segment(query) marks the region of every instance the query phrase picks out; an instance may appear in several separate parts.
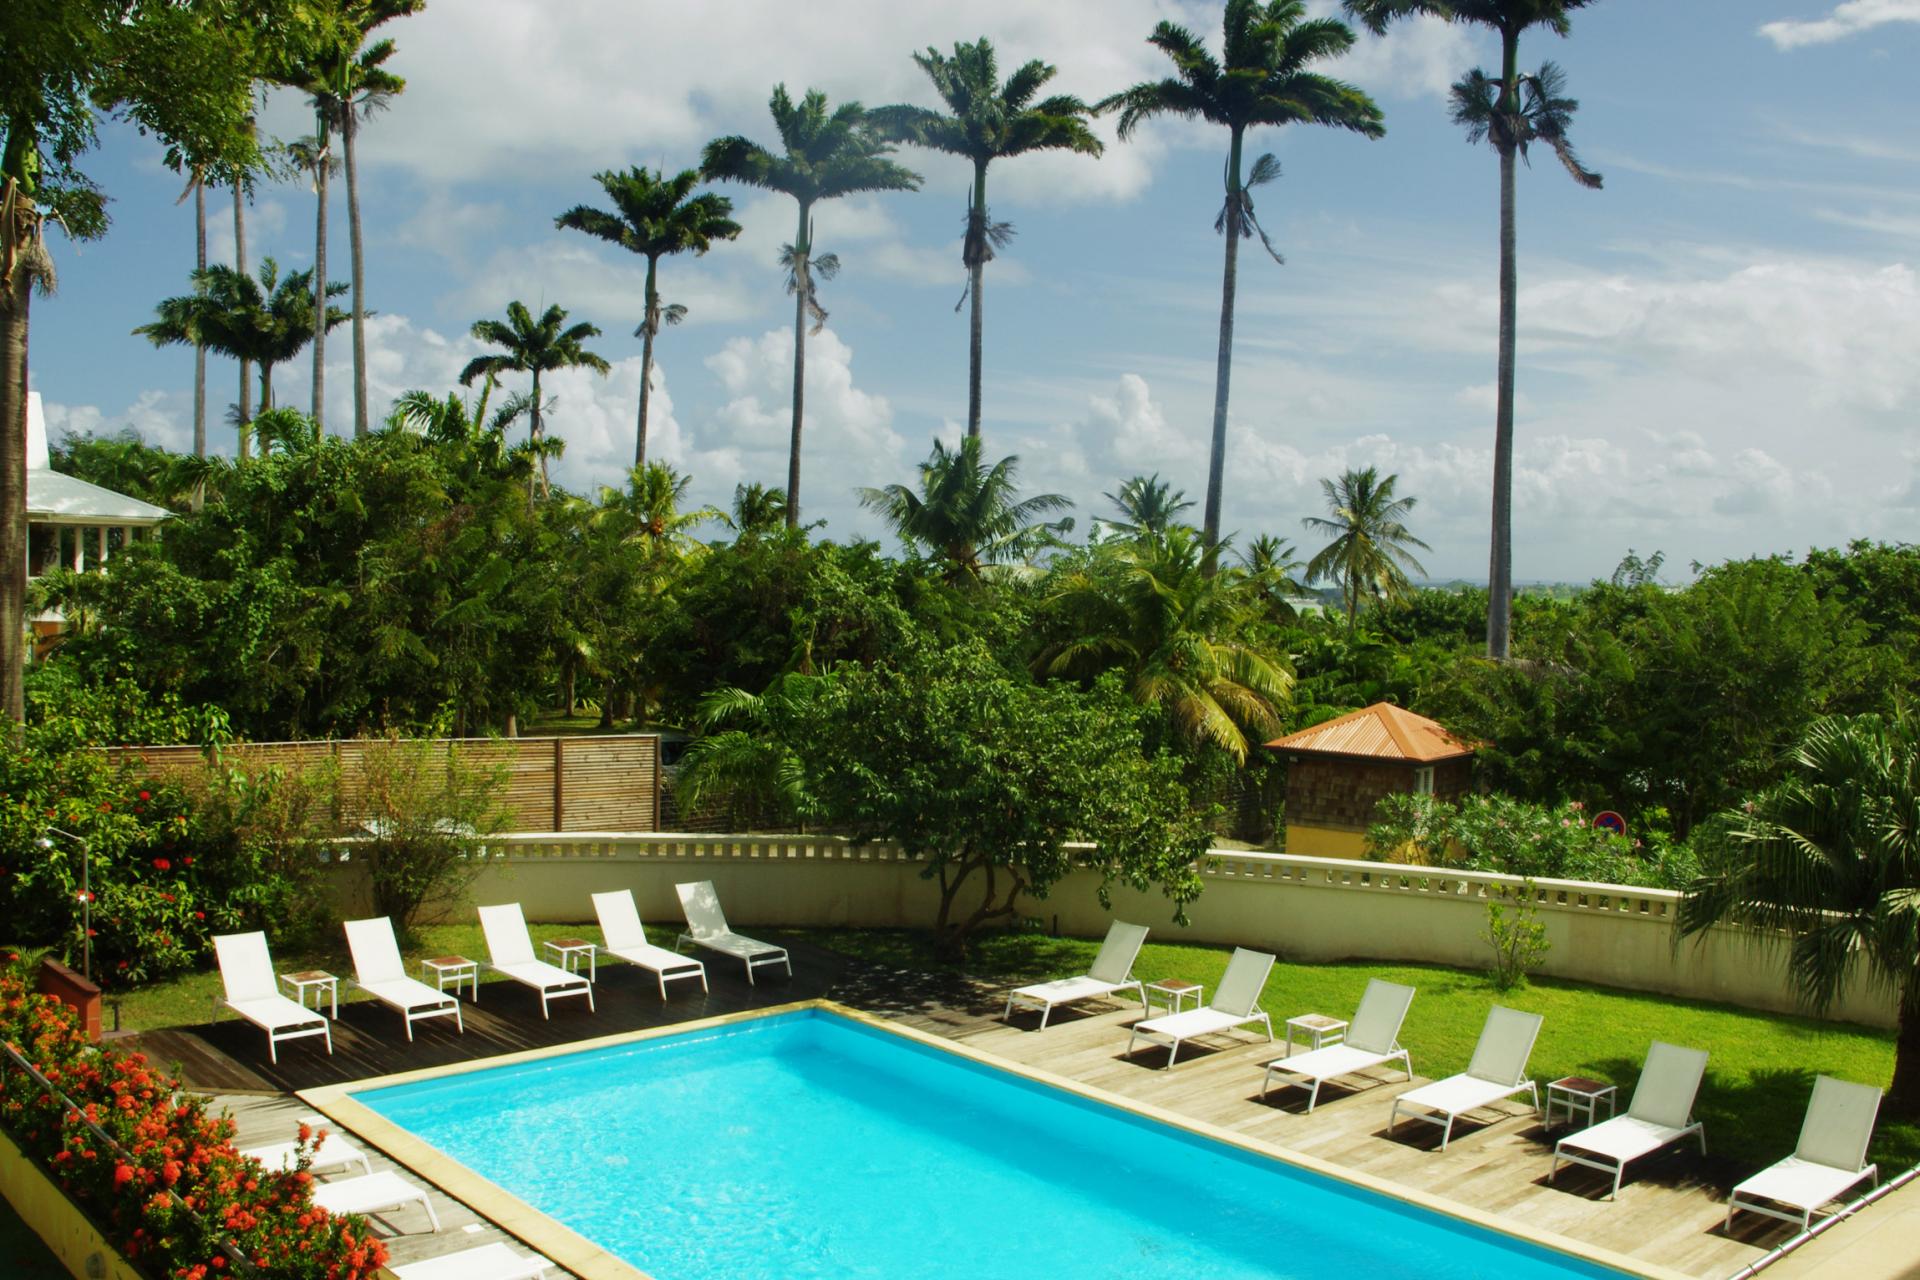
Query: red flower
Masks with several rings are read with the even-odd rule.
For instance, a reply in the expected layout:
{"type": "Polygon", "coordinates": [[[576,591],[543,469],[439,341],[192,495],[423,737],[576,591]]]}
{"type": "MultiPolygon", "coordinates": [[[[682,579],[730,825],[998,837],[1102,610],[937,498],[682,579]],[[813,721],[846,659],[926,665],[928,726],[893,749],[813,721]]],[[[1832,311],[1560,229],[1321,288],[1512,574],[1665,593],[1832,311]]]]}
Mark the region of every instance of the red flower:
{"type": "MultiPolygon", "coordinates": [[[[194,861],[193,855],[185,855],[183,858],[184,865],[192,865],[194,861]]],[[[184,823],[184,819],[182,819],[183,825],[184,823]]]]}
{"type": "Polygon", "coordinates": [[[151,795],[149,791],[143,790],[138,793],[138,798],[143,801],[147,801],[151,799],[151,795]]]}
{"type": "Polygon", "coordinates": [[[157,858],[153,860],[152,864],[155,869],[163,872],[171,869],[171,864],[169,860],[165,858],[157,858]]]}
{"type": "Polygon", "coordinates": [[[204,921],[206,917],[203,911],[196,910],[193,914],[195,919],[198,920],[204,921]]]}

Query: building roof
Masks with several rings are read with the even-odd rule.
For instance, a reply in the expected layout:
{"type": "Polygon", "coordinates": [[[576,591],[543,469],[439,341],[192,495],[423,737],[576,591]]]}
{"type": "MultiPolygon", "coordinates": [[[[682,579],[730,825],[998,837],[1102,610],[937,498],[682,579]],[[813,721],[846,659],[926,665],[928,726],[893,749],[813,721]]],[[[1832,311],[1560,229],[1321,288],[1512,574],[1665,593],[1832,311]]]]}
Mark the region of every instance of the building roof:
{"type": "Polygon", "coordinates": [[[59,472],[35,468],[27,471],[27,512],[29,520],[110,525],[153,526],[170,518],[172,513],[166,509],[59,472]]]}
{"type": "Polygon", "coordinates": [[[1426,764],[1472,755],[1477,747],[1456,738],[1436,722],[1387,703],[1378,703],[1265,744],[1270,749],[1295,753],[1333,755],[1426,764]]]}

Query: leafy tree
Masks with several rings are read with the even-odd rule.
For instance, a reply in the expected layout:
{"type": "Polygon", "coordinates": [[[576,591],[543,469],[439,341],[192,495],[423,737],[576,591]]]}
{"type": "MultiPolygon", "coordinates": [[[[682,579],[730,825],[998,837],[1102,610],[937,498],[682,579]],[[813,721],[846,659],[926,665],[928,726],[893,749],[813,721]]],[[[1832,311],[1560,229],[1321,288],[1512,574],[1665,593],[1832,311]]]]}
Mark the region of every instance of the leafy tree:
{"type": "Polygon", "coordinates": [[[1564,76],[1550,61],[1531,76],[1520,71],[1519,39],[1529,28],[1542,27],[1564,37],[1571,31],[1570,14],[1592,0],[1343,0],[1346,11],[1379,35],[1397,18],[1420,14],[1485,28],[1497,34],[1501,43],[1501,72],[1496,80],[1478,67],[1453,85],[1451,118],[1466,130],[1471,143],[1489,142],[1498,155],[1500,182],[1500,259],[1495,461],[1487,650],[1489,658],[1507,659],[1511,647],[1512,571],[1512,453],[1517,320],[1516,212],[1515,193],[1516,159],[1525,159],[1532,142],[1547,143],[1576,182],[1587,189],[1600,189],[1603,178],[1579,163],[1567,135],[1578,102],[1564,96],[1564,76]]]}
{"type": "Polygon", "coordinates": [[[1308,582],[1333,581],[1339,586],[1351,633],[1363,595],[1382,602],[1403,598],[1410,589],[1406,571],[1426,572],[1407,548],[1431,549],[1409,531],[1403,521],[1417,503],[1416,497],[1396,497],[1397,476],[1380,477],[1375,467],[1345,471],[1339,478],[1321,481],[1329,517],[1305,517],[1302,523],[1308,530],[1326,535],[1331,541],[1307,565],[1308,582]]]}
{"type": "Polygon", "coordinates": [[[188,510],[202,484],[225,465],[223,459],[198,455],[184,455],[147,444],[136,430],[128,428],[109,436],[67,434],[50,453],[53,469],[133,497],[177,511],[188,510]]]}
{"type": "Polygon", "coordinates": [[[829,111],[825,94],[810,89],[796,105],[783,84],[775,87],[768,105],[783,148],[780,156],[737,134],[712,140],[703,152],[702,171],[708,178],[739,182],[794,197],[799,211],[794,240],[782,248],[781,265],[787,269],[787,289],[795,298],[794,374],[786,512],[788,527],[797,527],[800,519],[800,469],[804,403],[805,343],[809,315],[817,332],[828,316],[816,297],[815,275],[831,279],[840,267],[835,255],[815,256],[813,209],[818,202],[868,191],[916,190],[921,177],[889,159],[893,146],[870,127],[865,108],[853,101],[829,111]]]}
{"type": "Polygon", "coordinates": [[[686,170],[672,176],[634,166],[623,173],[607,171],[594,176],[616,208],[614,213],[580,204],[555,218],[557,227],[582,231],[645,257],[647,264],[643,319],[635,334],[643,339],[643,364],[636,433],[635,468],[644,470],[654,342],[662,326],[681,323],[687,308],[678,304],[663,307],[657,287],[657,269],[662,256],[690,251],[703,256],[715,241],[736,239],[742,228],[731,219],[732,203],[725,197],[710,192],[692,193],[701,176],[698,170],[686,170]]]}
{"type": "Polygon", "coordinates": [[[1163,20],[1147,39],[1171,58],[1176,73],[1167,79],[1140,83],[1097,104],[1097,111],[1119,110],[1118,136],[1128,139],[1142,121],[1164,115],[1205,120],[1229,129],[1225,201],[1214,228],[1225,233],[1225,259],[1208,485],[1203,518],[1210,567],[1219,543],[1239,242],[1258,232],[1271,257],[1281,260],[1256,218],[1251,191],[1280,177],[1280,163],[1270,154],[1261,154],[1243,180],[1243,145],[1249,129],[1304,122],[1342,128],[1376,139],[1384,134],[1379,107],[1359,89],[1308,69],[1348,50],[1355,40],[1351,30],[1334,19],[1307,19],[1304,0],[1228,0],[1224,10],[1222,58],[1216,58],[1189,29],[1163,20]]]}
{"type": "Polygon", "coordinates": [[[950,59],[932,47],[911,56],[935,87],[949,114],[906,105],[876,109],[872,118],[885,132],[910,143],[966,159],[973,168],[961,258],[970,278],[966,295],[972,299],[969,329],[969,399],[967,435],[978,438],[981,430],[982,400],[983,271],[997,248],[1005,248],[1015,233],[1011,223],[991,221],[985,186],[991,162],[1041,150],[1066,150],[1098,157],[1104,148],[1089,128],[1089,106],[1076,97],[1058,94],[1036,102],[1037,95],[1056,74],[1057,68],[1037,59],[1025,63],[1001,84],[994,47],[983,37],[972,44],[956,42],[950,59]]]}
{"type": "Polygon", "coordinates": [[[882,515],[904,542],[925,549],[946,562],[949,581],[976,580],[983,565],[1027,558],[1052,537],[1071,528],[1071,518],[1045,525],[1040,518],[1072,507],[1071,501],[1060,494],[1041,494],[1021,500],[1017,496],[1018,457],[1009,455],[989,468],[983,464],[980,438],[968,435],[953,450],[937,439],[929,458],[920,468],[920,493],[898,484],[859,490],[862,504],[882,515]]]}
{"type": "Polygon", "coordinates": [[[748,482],[736,485],[727,521],[740,538],[750,538],[773,533],[785,526],[785,496],[783,491],[755,482],[748,482]]]}
{"type": "MultiPolygon", "coordinates": [[[[525,372],[532,376],[529,402],[530,440],[537,449],[545,443],[542,415],[541,380],[544,373],[566,368],[587,367],[604,376],[611,370],[607,360],[583,346],[587,339],[600,336],[600,329],[586,321],[566,326],[567,311],[556,304],[549,307],[536,322],[522,301],[509,302],[505,322],[488,318],[475,321],[470,332],[476,340],[505,349],[501,354],[477,356],[462,369],[459,380],[464,387],[481,377],[496,378],[505,372],[525,372]]],[[[539,453],[539,476],[542,492],[548,489],[547,454],[539,453]]]]}
{"type": "Polygon", "coordinates": [[[1689,887],[1678,919],[1682,934],[1692,936],[1727,920],[1743,925],[1786,947],[1790,972],[1801,997],[1816,1010],[1831,1007],[1858,968],[1899,999],[1899,1022],[1888,1110],[1904,1118],[1920,1116],[1920,722],[1904,709],[1891,716],[1834,717],[1815,721],[1792,754],[1790,775],[1724,815],[1725,834],[1705,873],[1689,887]]]}
{"type": "Polygon", "coordinates": [[[1181,490],[1175,490],[1156,473],[1150,476],[1133,476],[1123,482],[1118,493],[1103,494],[1119,511],[1122,519],[1103,521],[1115,530],[1138,536],[1163,536],[1178,520],[1180,514],[1194,505],[1181,490]]]}

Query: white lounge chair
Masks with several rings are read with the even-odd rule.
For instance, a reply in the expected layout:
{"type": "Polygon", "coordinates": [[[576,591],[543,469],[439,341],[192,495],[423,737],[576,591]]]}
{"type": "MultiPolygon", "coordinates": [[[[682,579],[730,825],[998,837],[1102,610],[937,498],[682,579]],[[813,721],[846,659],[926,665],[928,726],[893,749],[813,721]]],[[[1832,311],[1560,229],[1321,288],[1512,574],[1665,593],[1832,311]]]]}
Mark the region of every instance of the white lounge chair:
{"type": "Polygon", "coordinates": [[[1018,988],[1009,993],[1003,1019],[1010,1018],[1015,1002],[1043,1009],[1039,1028],[1045,1030],[1053,1007],[1082,1000],[1104,997],[1131,987],[1142,1004],[1143,1015],[1148,1008],[1142,983],[1133,976],[1131,970],[1148,933],[1148,927],[1114,921],[1087,974],[1018,988]]]}
{"type": "Polygon", "coordinates": [[[328,1018],[279,993],[265,933],[257,932],[217,936],[213,939],[225,994],[223,1004],[268,1033],[270,1060],[277,1065],[277,1047],[280,1042],[314,1036],[323,1036],[329,1055],[333,1052],[328,1018]]]}
{"type": "Polygon", "coordinates": [[[414,1021],[441,1016],[454,1016],[458,1031],[465,1032],[458,997],[451,996],[407,975],[389,918],[382,917],[344,922],[344,926],[355,971],[355,985],[403,1015],[407,1038],[412,1041],[414,1021]]]}
{"type": "Polygon", "coordinates": [[[592,899],[608,953],[656,974],[662,1000],[666,999],[666,983],[670,980],[698,978],[704,991],[710,991],[704,966],[701,962],[653,944],[647,939],[630,890],[594,893],[592,899]]]}
{"type": "Polygon", "coordinates": [[[1548,1178],[1553,1179],[1562,1161],[1581,1165],[1614,1175],[1610,1199],[1617,1197],[1626,1164],[1691,1135],[1696,1138],[1703,1156],[1705,1152],[1704,1127],[1692,1118],[1692,1109],[1708,1058],[1707,1052],[1653,1041],[1627,1113],[1558,1140],[1548,1178]]]}
{"type": "Polygon", "coordinates": [[[789,977],[793,974],[790,959],[785,949],[733,932],[729,929],[712,883],[705,881],[676,884],[676,888],[689,928],[677,939],[676,948],[690,941],[696,945],[743,961],[750,984],[755,983],[755,969],[778,964],[785,967],[789,977]]]}
{"type": "MultiPolygon", "coordinates": [[[[316,1173],[344,1170],[357,1163],[365,1174],[373,1173],[367,1155],[339,1134],[336,1127],[322,1117],[309,1115],[300,1117],[300,1122],[316,1129],[316,1141],[309,1146],[310,1159],[309,1170],[316,1173]]],[[[296,1168],[299,1149],[297,1142],[287,1142],[242,1150],[240,1154],[258,1161],[270,1171],[291,1170],[296,1168]]]]}
{"type": "Polygon", "coordinates": [[[539,1255],[523,1257],[501,1242],[481,1246],[389,1269],[398,1280],[543,1280],[554,1264],[539,1255]]]}
{"type": "Polygon", "coordinates": [[[390,1171],[382,1171],[365,1176],[332,1183],[316,1184],[312,1187],[312,1203],[332,1214],[375,1215],[416,1203],[426,1212],[435,1234],[442,1229],[427,1192],[390,1171]]]}
{"type": "Polygon", "coordinates": [[[549,1004],[551,999],[582,995],[588,999],[590,1010],[595,1009],[592,983],[586,978],[536,958],[520,905],[516,902],[479,907],[478,911],[490,957],[490,966],[510,979],[539,991],[544,1019],[550,1017],[549,1004]]]}
{"type": "Polygon", "coordinates": [[[1204,1007],[1135,1022],[1126,1052],[1130,1056],[1139,1037],[1145,1034],[1151,1042],[1168,1041],[1170,1050],[1165,1070],[1173,1067],[1180,1045],[1187,1040],[1227,1031],[1256,1022],[1264,1024],[1269,1043],[1273,1038],[1270,1016],[1257,1004],[1276,959],[1271,955],[1237,947],[1212,1000],[1204,1007]]]}
{"type": "Polygon", "coordinates": [[[1412,1075],[1409,1054],[1398,1044],[1398,1035],[1416,989],[1379,979],[1370,980],[1342,1043],[1268,1062],[1261,1090],[1263,1097],[1270,1088],[1275,1074],[1302,1078],[1287,1082],[1310,1087],[1308,1114],[1315,1108],[1319,1089],[1324,1082],[1353,1074],[1398,1059],[1410,1080],[1412,1075]]]}
{"type": "Polygon", "coordinates": [[[1401,1106],[1411,1107],[1408,1117],[1443,1126],[1442,1152],[1448,1147],[1454,1122],[1461,1115],[1486,1107],[1524,1091],[1530,1094],[1536,1115],[1540,1108],[1537,1084],[1526,1077],[1527,1064],[1542,1023],[1541,1015],[1495,1006],[1490,1010],[1467,1071],[1414,1089],[1395,1098],[1388,1131],[1396,1126],[1401,1106]]]}
{"type": "Polygon", "coordinates": [[[1838,1080],[1821,1074],[1817,1077],[1794,1154],[1735,1186],[1730,1199],[1725,1226],[1730,1227],[1735,1211],[1741,1209],[1799,1224],[1803,1231],[1811,1228],[1811,1215],[1865,1180],[1877,1184],[1877,1166],[1865,1161],[1882,1095],[1880,1088],[1838,1080]]]}

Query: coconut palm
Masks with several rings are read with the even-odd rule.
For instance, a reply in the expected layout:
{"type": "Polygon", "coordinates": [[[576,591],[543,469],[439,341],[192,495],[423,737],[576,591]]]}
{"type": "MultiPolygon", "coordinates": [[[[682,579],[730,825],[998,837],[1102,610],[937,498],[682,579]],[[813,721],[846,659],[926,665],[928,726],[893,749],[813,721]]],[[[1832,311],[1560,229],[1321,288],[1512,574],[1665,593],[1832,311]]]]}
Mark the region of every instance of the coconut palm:
{"type": "Polygon", "coordinates": [[[1297,612],[1291,600],[1305,592],[1298,575],[1307,567],[1290,542],[1269,534],[1263,534],[1250,541],[1240,555],[1237,571],[1263,603],[1267,617],[1276,624],[1294,620],[1297,612]]]}
{"type": "Polygon", "coordinates": [[[950,58],[933,49],[912,55],[946,105],[950,115],[906,104],[876,109],[872,118],[891,137],[969,160],[973,170],[961,257],[970,279],[962,303],[970,296],[968,436],[980,435],[982,387],[983,269],[1015,234],[1011,223],[991,221],[987,199],[987,168],[995,160],[1042,150],[1067,150],[1097,157],[1104,148],[1087,124],[1091,108],[1077,97],[1057,94],[1036,102],[1037,93],[1056,75],[1056,67],[1036,59],[1026,63],[1000,83],[994,48],[984,37],[971,44],[956,42],[950,58]]]}
{"type": "MultiPolygon", "coordinates": [[[[316,199],[314,279],[318,279],[325,274],[328,231],[328,190],[330,177],[338,175],[341,168],[340,159],[332,153],[329,131],[323,126],[318,133],[284,144],[282,151],[289,166],[296,172],[306,174],[316,199]]],[[[324,423],[325,378],[324,334],[316,334],[312,356],[311,417],[324,423]]],[[[263,404],[262,413],[269,407],[263,404]]]]}
{"type": "Polygon", "coordinates": [[[663,172],[634,167],[623,173],[608,171],[594,176],[616,208],[612,213],[580,204],[555,218],[557,227],[583,231],[647,258],[643,319],[634,334],[643,339],[643,366],[638,409],[634,468],[644,471],[654,342],[663,324],[679,324],[687,310],[678,304],[663,307],[657,287],[657,269],[662,256],[690,251],[702,256],[715,240],[732,240],[742,229],[731,219],[732,201],[711,192],[692,193],[701,176],[697,170],[685,170],[670,178],[663,172]]]}
{"type": "Polygon", "coordinates": [[[530,373],[530,441],[539,453],[539,483],[543,494],[550,489],[542,412],[541,383],[543,373],[566,368],[587,367],[605,376],[611,368],[605,359],[583,347],[586,340],[600,335],[601,330],[587,321],[566,326],[567,311],[557,305],[550,306],[536,322],[522,301],[509,302],[505,320],[478,319],[469,331],[475,340],[503,348],[503,353],[475,357],[463,369],[458,380],[464,387],[483,376],[495,378],[506,372],[530,373]]]}
{"type": "Polygon", "coordinates": [[[868,191],[916,190],[921,178],[888,158],[893,146],[870,128],[864,107],[852,101],[830,111],[824,94],[810,89],[796,105],[783,84],[775,87],[769,106],[783,148],[780,156],[741,136],[727,136],[709,142],[703,154],[702,171],[710,179],[737,181],[793,197],[798,207],[796,238],[782,249],[781,264],[786,270],[788,290],[795,296],[794,371],[786,518],[790,527],[798,527],[800,515],[800,472],[804,401],[805,342],[809,315],[814,319],[816,332],[827,318],[816,295],[815,276],[831,279],[840,265],[833,255],[815,256],[813,208],[820,201],[868,191]]]}
{"type": "Polygon", "coordinates": [[[754,482],[736,484],[730,511],[726,520],[740,538],[752,538],[771,533],[785,525],[785,499],[782,490],[754,482]]]}
{"type": "Polygon", "coordinates": [[[1174,62],[1174,77],[1138,84],[1097,104],[1100,111],[1119,109],[1118,136],[1126,139],[1145,120],[1164,115],[1202,119],[1227,127],[1230,135],[1225,177],[1225,201],[1214,228],[1225,233],[1225,256],[1210,459],[1203,523],[1210,570],[1219,545],[1239,244],[1257,232],[1275,262],[1282,260],[1256,217],[1251,191],[1280,177],[1280,165],[1271,153],[1261,155],[1243,179],[1243,146],[1249,129],[1304,122],[1346,129],[1374,139],[1384,134],[1379,107],[1359,89],[1308,69],[1345,52],[1355,42],[1351,30],[1335,19],[1307,19],[1304,0],[1228,0],[1224,12],[1222,58],[1216,58],[1189,29],[1163,20],[1148,39],[1174,62]]]}
{"type": "Polygon", "coordinates": [[[1349,634],[1353,630],[1362,596],[1385,602],[1400,599],[1410,588],[1407,572],[1426,573],[1407,548],[1431,549],[1407,529],[1404,520],[1417,503],[1417,497],[1396,497],[1397,475],[1379,476],[1375,467],[1346,471],[1338,478],[1321,481],[1329,516],[1303,518],[1307,530],[1328,536],[1331,540],[1307,565],[1308,582],[1333,581],[1339,586],[1347,615],[1349,634]]]}
{"type": "Polygon", "coordinates": [[[1379,35],[1397,18],[1424,15],[1495,31],[1501,42],[1501,72],[1497,80],[1476,68],[1452,87],[1452,118],[1467,130],[1470,143],[1489,142],[1499,156],[1500,242],[1497,380],[1487,651],[1491,658],[1506,659],[1510,649],[1512,589],[1512,457],[1517,318],[1516,213],[1515,198],[1516,158],[1525,159],[1532,141],[1546,142],[1576,182],[1589,189],[1601,188],[1602,177],[1581,165],[1570,146],[1568,131],[1577,102],[1564,96],[1564,76],[1549,62],[1533,75],[1522,74],[1519,62],[1519,39],[1528,28],[1539,27],[1564,37],[1570,32],[1570,14],[1593,0],[1344,0],[1346,11],[1379,35]]]}
{"type": "Polygon", "coordinates": [[[1151,476],[1133,476],[1123,483],[1118,492],[1103,495],[1119,509],[1123,519],[1103,521],[1113,529],[1136,536],[1156,536],[1165,534],[1177,521],[1180,514],[1194,505],[1181,490],[1175,490],[1156,473],[1151,476]]]}
{"type": "Polygon", "coordinates": [[[1791,772],[1783,781],[1724,815],[1725,834],[1682,900],[1678,922],[1682,935],[1698,934],[1726,920],[1753,929],[1763,940],[1786,947],[1789,972],[1801,997],[1814,1009],[1830,1008],[1862,965],[1873,983],[1897,995],[1899,1015],[1895,1063],[1887,1106],[1902,1117],[1920,1116],[1920,720],[1903,708],[1890,716],[1830,717],[1815,722],[1790,757],[1791,772]]]}
{"type": "Polygon", "coordinates": [[[1047,525],[1041,518],[1073,506],[1066,496],[1050,493],[1019,500],[1016,487],[1019,459],[1009,455],[989,468],[982,463],[980,438],[968,436],[952,449],[936,439],[928,460],[920,466],[920,492],[899,484],[858,490],[863,505],[880,514],[903,540],[947,561],[949,581],[977,580],[983,564],[1025,559],[1072,526],[1071,518],[1047,525]]]}

